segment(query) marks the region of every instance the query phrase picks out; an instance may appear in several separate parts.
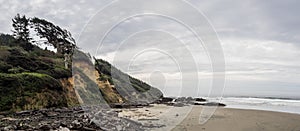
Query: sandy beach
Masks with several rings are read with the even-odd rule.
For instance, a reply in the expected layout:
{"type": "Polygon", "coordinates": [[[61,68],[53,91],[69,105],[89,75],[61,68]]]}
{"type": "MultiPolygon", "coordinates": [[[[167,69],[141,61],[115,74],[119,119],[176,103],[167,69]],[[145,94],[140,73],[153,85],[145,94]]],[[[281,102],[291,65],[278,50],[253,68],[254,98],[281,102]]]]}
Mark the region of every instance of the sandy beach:
{"type": "Polygon", "coordinates": [[[185,131],[183,130],[192,131],[197,131],[201,130],[210,131],[264,131],[300,131],[300,115],[296,114],[285,113],[277,112],[266,111],[256,110],[232,109],[226,108],[218,108],[212,117],[208,122],[203,125],[198,124],[199,113],[201,112],[202,107],[198,106],[195,106],[185,119],[178,125],[172,131],[185,131]]]}
{"type": "Polygon", "coordinates": [[[132,109],[123,109],[119,114],[120,116],[132,119],[149,125],[166,125],[159,128],[154,128],[150,130],[162,130],[185,131],[300,131],[300,114],[294,114],[277,112],[257,110],[235,109],[225,108],[219,107],[210,119],[203,125],[199,124],[199,115],[202,109],[202,106],[193,106],[175,107],[157,104],[152,107],[148,107],[132,109]]]}

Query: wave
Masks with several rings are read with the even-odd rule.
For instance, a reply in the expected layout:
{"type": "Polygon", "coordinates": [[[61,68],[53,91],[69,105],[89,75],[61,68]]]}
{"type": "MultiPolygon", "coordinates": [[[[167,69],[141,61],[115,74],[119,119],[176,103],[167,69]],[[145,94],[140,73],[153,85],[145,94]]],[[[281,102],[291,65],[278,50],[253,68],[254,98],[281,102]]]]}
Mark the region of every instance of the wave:
{"type": "MultiPolygon", "coordinates": [[[[227,105],[226,108],[230,108],[249,109],[261,110],[274,111],[280,112],[295,113],[300,114],[300,100],[295,99],[283,98],[271,98],[263,97],[265,98],[253,97],[225,97],[221,99],[220,102],[225,104],[227,105]]],[[[214,99],[210,99],[210,101],[214,101],[214,99]]]]}

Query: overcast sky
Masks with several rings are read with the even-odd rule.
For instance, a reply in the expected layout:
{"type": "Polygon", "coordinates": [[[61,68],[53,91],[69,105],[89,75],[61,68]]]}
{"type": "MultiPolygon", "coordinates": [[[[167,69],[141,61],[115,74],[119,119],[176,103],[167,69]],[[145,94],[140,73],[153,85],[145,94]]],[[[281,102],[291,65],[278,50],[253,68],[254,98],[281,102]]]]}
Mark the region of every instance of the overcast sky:
{"type": "MultiPolygon", "coordinates": [[[[274,0],[270,1],[252,0],[188,0],[191,4],[202,12],[207,18],[218,34],[224,52],[226,67],[226,72],[225,95],[275,96],[288,97],[300,97],[300,19],[299,15],[300,9],[300,1],[296,0],[274,0]]],[[[132,75],[159,87],[167,95],[177,95],[187,90],[186,95],[195,95],[194,91],[198,95],[208,95],[211,79],[211,71],[210,60],[206,52],[204,47],[200,46],[191,32],[177,23],[160,17],[148,16],[143,16],[125,21],[118,26],[104,41],[103,47],[96,56],[107,60],[111,62],[115,59],[129,58],[122,61],[128,64],[119,64],[123,62],[119,60],[117,66],[132,75]],[[185,86],[181,91],[180,87],[182,78],[182,72],[186,72],[186,78],[184,79],[190,87],[185,86]],[[153,28],[161,30],[155,30],[140,32],[131,37],[127,37],[137,29],[151,29],[153,28]],[[193,88],[198,81],[200,84],[199,88],[193,88]],[[117,54],[117,58],[113,57],[117,54]]],[[[28,1],[16,0],[0,0],[0,8],[1,18],[0,31],[3,33],[11,33],[11,19],[18,13],[31,17],[35,16],[46,19],[71,31],[75,39],[79,39],[80,34],[86,24],[93,18],[101,23],[107,21],[105,18],[94,18],[98,11],[111,1],[109,0],[78,0],[78,2],[62,0],[32,0],[28,1]]],[[[174,14],[189,15],[196,15],[185,12],[185,9],[174,9],[174,14]]],[[[111,12],[106,17],[117,17],[112,15],[117,13],[121,14],[128,10],[119,8],[119,12],[111,12]]],[[[172,9],[174,8],[157,5],[160,8],[172,9]]],[[[83,48],[97,48],[87,45],[83,48]]],[[[147,5],[137,5],[137,7],[146,7],[147,5]]]]}

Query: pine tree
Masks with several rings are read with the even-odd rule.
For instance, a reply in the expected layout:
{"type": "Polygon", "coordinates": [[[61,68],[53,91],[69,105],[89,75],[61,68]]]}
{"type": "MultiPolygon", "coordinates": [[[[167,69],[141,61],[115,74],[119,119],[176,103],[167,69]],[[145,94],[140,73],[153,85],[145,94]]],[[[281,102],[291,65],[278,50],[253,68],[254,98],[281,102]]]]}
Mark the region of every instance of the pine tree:
{"type": "Polygon", "coordinates": [[[65,56],[65,67],[68,68],[71,64],[71,57],[73,53],[74,48],[76,48],[75,43],[75,41],[70,32],[57,26],[50,22],[43,19],[37,18],[35,17],[30,20],[30,22],[32,26],[37,33],[37,35],[41,38],[46,38],[48,42],[47,44],[49,44],[53,46],[53,47],[57,49],[57,53],[65,56]]]}
{"type": "Polygon", "coordinates": [[[20,46],[27,50],[27,51],[32,50],[33,46],[30,41],[33,39],[28,35],[30,35],[29,26],[29,19],[27,19],[25,15],[21,16],[19,15],[21,14],[17,14],[12,20],[13,23],[12,24],[13,28],[12,33],[13,31],[13,35],[20,44],[20,46]]]}
{"type": "Polygon", "coordinates": [[[75,41],[70,32],[57,26],[50,22],[43,19],[37,18],[35,17],[30,20],[32,26],[37,33],[40,38],[46,38],[48,42],[47,44],[51,45],[55,48],[57,49],[57,53],[60,54],[72,54],[73,47],[74,49],[75,47],[75,41]]]}

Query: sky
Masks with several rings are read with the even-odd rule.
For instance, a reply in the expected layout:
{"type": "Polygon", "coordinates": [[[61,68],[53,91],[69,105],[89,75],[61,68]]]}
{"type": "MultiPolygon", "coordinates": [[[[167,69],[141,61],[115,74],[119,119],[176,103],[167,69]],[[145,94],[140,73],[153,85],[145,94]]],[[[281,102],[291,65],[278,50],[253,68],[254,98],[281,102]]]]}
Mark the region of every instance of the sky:
{"type": "MultiPolygon", "coordinates": [[[[1,25],[0,32],[5,33],[11,33],[11,19],[18,13],[31,17],[35,16],[46,19],[70,31],[79,42],[82,49],[93,50],[98,49],[94,56],[109,61],[122,70],[159,88],[168,96],[184,95],[195,96],[206,96],[211,93],[213,75],[210,57],[205,46],[195,37],[191,31],[177,21],[160,16],[150,15],[137,16],[123,21],[112,30],[102,42],[101,48],[86,43],[95,42],[101,43],[97,32],[117,19],[121,16],[136,9],[146,13],[155,2],[148,4],[137,2],[133,4],[131,0],[120,2],[125,8],[105,8],[112,1],[108,0],[80,0],[76,1],[56,0],[32,0],[28,1],[14,0],[0,0],[1,25]],[[95,36],[82,44],[80,40],[84,35],[95,36]],[[134,9],[125,7],[135,6],[134,9]],[[107,12],[101,11],[104,7],[107,12]]],[[[300,98],[300,19],[298,14],[300,1],[294,0],[274,0],[270,1],[252,0],[186,0],[190,5],[183,6],[178,2],[156,4],[156,8],[173,15],[185,19],[184,23],[200,25],[199,27],[203,32],[213,29],[224,52],[217,51],[212,53],[220,53],[224,54],[226,74],[224,86],[224,96],[233,96],[295,97],[300,98]],[[197,9],[200,14],[193,12],[193,8],[197,9]],[[207,28],[205,22],[209,23],[210,28],[207,28]],[[199,20],[197,16],[204,19],[199,20]]]]}

